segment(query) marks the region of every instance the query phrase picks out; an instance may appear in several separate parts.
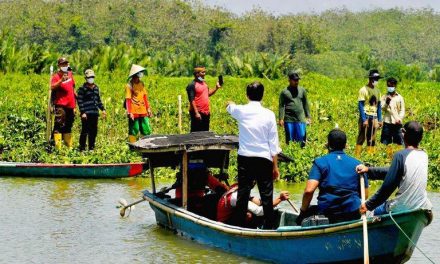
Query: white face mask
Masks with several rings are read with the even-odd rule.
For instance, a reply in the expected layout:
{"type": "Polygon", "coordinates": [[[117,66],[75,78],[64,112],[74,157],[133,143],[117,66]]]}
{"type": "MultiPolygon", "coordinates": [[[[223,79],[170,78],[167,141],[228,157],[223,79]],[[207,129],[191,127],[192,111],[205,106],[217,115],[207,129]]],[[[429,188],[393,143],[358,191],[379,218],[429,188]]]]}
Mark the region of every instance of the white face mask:
{"type": "Polygon", "coordinates": [[[86,79],[87,83],[92,84],[94,83],[94,78],[88,78],[86,79]]]}
{"type": "Polygon", "coordinates": [[[373,81],[372,84],[375,88],[378,84],[378,81],[373,81]]]}
{"type": "Polygon", "coordinates": [[[205,80],[203,78],[199,76],[198,78],[197,76],[197,81],[198,79],[201,83],[202,82],[205,80]]]}
{"type": "Polygon", "coordinates": [[[137,77],[140,78],[144,77],[144,73],[142,72],[140,72],[135,75],[139,76],[137,77]]]}
{"type": "Polygon", "coordinates": [[[388,94],[389,93],[394,93],[395,91],[395,87],[387,87],[388,94]]]}
{"type": "Polygon", "coordinates": [[[70,67],[66,66],[64,67],[60,67],[61,71],[66,72],[68,72],[68,68],[70,67]]]}

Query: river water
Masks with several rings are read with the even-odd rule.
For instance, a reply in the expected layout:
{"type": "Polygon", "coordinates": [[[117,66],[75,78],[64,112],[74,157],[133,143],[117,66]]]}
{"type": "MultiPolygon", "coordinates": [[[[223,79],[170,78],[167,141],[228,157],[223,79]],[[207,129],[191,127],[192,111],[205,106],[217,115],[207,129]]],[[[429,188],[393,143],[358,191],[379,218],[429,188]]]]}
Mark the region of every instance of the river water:
{"type": "MultiPolygon", "coordinates": [[[[108,180],[53,179],[31,178],[13,178],[5,177],[0,179],[0,263],[154,263],[262,263],[252,259],[241,257],[189,241],[157,226],[153,213],[147,202],[137,205],[128,218],[121,218],[116,207],[119,198],[124,197],[129,203],[141,198],[141,191],[151,185],[148,178],[108,180]]],[[[417,245],[435,262],[440,264],[440,252],[438,248],[440,241],[440,220],[435,216],[433,223],[424,230],[417,245]]],[[[286,189],[290,191],[294,202],[299,206],[300,197],[304,184],[295,184],[277,183],[276,190],[286,189]]],[[[426,263],[429,261],[416,249],[409,263],[426,263]]],[[[428,193],[434,206],[440,203],[440,193],[428,193]]]]}

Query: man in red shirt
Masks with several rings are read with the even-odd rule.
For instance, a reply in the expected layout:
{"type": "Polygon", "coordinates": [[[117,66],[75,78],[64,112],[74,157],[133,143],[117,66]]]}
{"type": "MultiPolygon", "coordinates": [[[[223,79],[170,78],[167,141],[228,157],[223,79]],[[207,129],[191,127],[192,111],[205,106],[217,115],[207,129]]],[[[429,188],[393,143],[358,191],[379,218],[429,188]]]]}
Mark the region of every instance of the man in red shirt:
{"type": "Polygon", "coordinates": [[[194,79],[186,88],[190,104],[190,108],[191,128],[190,132],[201,131],[209,131],[210,115],[209,97],[216,93],[217,90],[221,87],[218,81],[214,90],[209,88],[204,79],[205,77],[206,71],[205,67],[201,66],[194,67],[194,79]]]}
{"type": "Polygon", "coordinates": [[[55,120],[53,134],[53,138],[55,142],[55,147],[60,150],[61,146],[61,138],[63,139],[66,145],[70,148],[72,147],[72,136],[71,132],[74,119],[74,111],[76,104],[75,94],[74,90],[75,86],[75,82],[71,71],[70,70],[69,63],[65,57],[60,57],[57,62],[59,70],[51,77],[51,88],[53,92],[53,100],[55,116],[55,120]]]}

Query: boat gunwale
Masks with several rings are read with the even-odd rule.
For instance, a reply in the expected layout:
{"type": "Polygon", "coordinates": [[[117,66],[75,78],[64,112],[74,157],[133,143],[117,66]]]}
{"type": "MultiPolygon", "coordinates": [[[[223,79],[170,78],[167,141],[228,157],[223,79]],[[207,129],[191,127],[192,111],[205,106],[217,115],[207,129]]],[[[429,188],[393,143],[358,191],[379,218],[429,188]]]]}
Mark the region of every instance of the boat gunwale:
{"type": "MultiPolygon", "coordinates": [[[[149,202],[167,213],[181,217],[200,225],[233,235],[238,235],[248,237],[265,237],[270,238],[277,237],[281,238],[309,236],[313,236],[332,233],[349,230],[362,227],[362,221],[361,219],[348,222],[343,222],[335,224],[309,227],[300,227],[296,230],[281,231],[273,230],[260,230],[238,227],[215,221],[188,211],[182,208],[176,206],[160,198],[156,197],[146,189],[145,189],[143,198],[149,202]]],[[[383,215],[367,219],[368,224],[373,227],[379,225],[390,218],[388,215],[383,215]]],[[[398,216],[404,214],[409,214],[420,210],[427,211],[423,209],[417,209],[415,210],[398,212],[393,214],[393,216],[398,216]]]]}
{"type": "Polygon", "coordinates": [[[115,163],[93,164],[59,164],[41,163],[37,163],[15,162],[0,162],[0,169],[3,165],[3,167],[10,167],[25,168],[29,167],[48,168],[78,168],[99,167],[116,167],[133,166],[144,165],[147,163],[145,162],[121,163],[115,163]]]}

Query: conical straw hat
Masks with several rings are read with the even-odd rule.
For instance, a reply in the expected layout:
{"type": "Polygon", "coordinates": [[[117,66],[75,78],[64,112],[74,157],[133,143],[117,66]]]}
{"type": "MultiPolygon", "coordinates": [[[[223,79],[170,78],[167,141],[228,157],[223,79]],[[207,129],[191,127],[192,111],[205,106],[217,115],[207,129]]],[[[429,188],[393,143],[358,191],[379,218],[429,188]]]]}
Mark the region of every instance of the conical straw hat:
{"type": "Polygon", "coordinates": [[[133,64],[130,71],[128,78],[130,78],[134,75],[138,73],[146,70],[145,68],[139,65],[133,64]]]}

